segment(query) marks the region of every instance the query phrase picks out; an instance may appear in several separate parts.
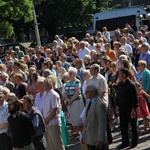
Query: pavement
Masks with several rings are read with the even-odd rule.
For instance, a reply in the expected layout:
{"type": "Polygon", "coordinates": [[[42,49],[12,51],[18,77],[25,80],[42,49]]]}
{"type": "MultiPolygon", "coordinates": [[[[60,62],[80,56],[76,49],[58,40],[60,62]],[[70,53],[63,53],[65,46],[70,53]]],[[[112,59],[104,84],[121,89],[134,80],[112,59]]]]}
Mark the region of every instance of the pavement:
{"type": "MultiPolygon", "coordinates": [[[[131,150],[150,150],[150,131],[149,129],[148,133],[143,135],[142,132],[143,128],[143,124],[141,120],[140,123],[140,125],[138,131],[139,129],[139,141],[137,147],[136,147],[131,150]]],[[[113,142],[110,146],[109,144],[109,150],[118,150],[117,147],[121,142],[121,138],[120,129],[118,125],[116,127],[115,125],[114,131],[112,133],[113,138],[113,142]]],[[[70,140],[71,142],[69,146],[68,144],[68,150],[80,150],[80,144],[79,137],[75,137],[77,138],[70,136],[70,140]]],[[[131,140],[131,131],[127,131],[129,132],[129,136],[131,140]]],[[[124,150],[128,150],[131,148],[127,147],[129,148],[122,149],[124,150]]]]}

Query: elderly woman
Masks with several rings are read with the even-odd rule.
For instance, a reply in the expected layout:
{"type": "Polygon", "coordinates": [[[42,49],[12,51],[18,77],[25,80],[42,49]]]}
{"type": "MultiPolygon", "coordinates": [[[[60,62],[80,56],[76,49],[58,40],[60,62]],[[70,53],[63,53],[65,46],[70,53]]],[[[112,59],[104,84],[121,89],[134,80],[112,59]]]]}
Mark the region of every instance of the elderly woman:
{"type": "Polygon", "coordinates": [[[56,61],[56,64],[55,62],[57,76],[61,79],[62,79],[63,75],[66,71],[66,69],[61,66],[61,62],[60,61],[56,61]]]}
{"type": "Polygon", "coordinates": [[[83,74],[84,80],[82,87],[82,93],[85,99],[85,91],[88,84],[89,79],[90,81],[91,75],[89,70],[84,70],[83,74]]]}
{"type": "Polygon", "coordinates": [[[90,67],[91,60],[91,56],[89,55],[85,55],[84,60],[84,65],[86,69],[89,69],[90,67]]]}
{"type": "Polygon", "coordinates": [[[66,83],[65,90],[65,99],[67,100],[68,104],[68,110],[70,115],[71,123],[77,133],[77,127],[81,122],[81,121],[79,117],[83,109],[83,102],[80,89],[81,88],[81,84],[79,80],[76,77],[77,73],[77,69],[72,67],[70,67],[68,71],[69,73],[69,78],[70,80],[66,83]]]}

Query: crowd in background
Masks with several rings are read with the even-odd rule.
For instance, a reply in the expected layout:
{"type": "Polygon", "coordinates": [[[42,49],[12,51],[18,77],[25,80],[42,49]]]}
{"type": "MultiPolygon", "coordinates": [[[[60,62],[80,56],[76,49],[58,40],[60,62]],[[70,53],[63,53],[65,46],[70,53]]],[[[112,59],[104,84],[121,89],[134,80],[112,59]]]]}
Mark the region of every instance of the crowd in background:
{"type": "MultiPolygon", "coordinates": [[[[42,150],[46,149],[55,150],[62,150],[66,149],[69,142],[68,130],[67,125],[71,130],[71,134],[75,137],[80,134],[81,145],[81,149],[86,150],[94,150],[94,146],[100,149],[108,149],[108,145],[113,142],[113,138],[111,134],[116,124],[120,124],[122,139],[122,143],[118,148],[120,149],[129,146],[129,140],[126,130],[132,130],[133,137],[132,139],[131,148],[136,147],[138,143],[138,135],[137,131],[138,125],[138,119],[143,119],[143,129],[142,134],[146,134],[150,128],[148,117],[149,117],[150,103],[150,32],[145,27],[141,27],[139,31],[134,31],[129,24],[126,24],[124,29],[115,29],[113,38],[104,26],[102,32],[96,31],[94,35],[86,34],[84,39],[80,41],[75,37],[63,40],[56,35],[51,48],[47,47],[37,46],[34,48],[29,47],[22,51],[17,45],[13,51],[9,49],[5,51],[1,48],[0,55],[0,133],[0,150],[10,150],[14,148],[16,150],[27,150],[31,149],[42,150]],[[99,118],[103,118],[103,125],[99,124],[99,120],[91,121],[92,127],[97,123],[96,129],[101,131],[100,135],[93,129],[87,130],[86,125],[88,117],[87,115],[90,104],[87,100],[91,99],[93,104],[97,96],[99,97],[98,101],[102,101],[103,104],[95,103],[102,111],[94,111],[95,115],[99,118]],[[91,140],[87,133],[93,134],[91,140]],[[103,128],[97,129],[97,126],[104,126],[103,128]],[[6,136],[3,140],[1,135],[6,136]],[[97,142],[93,140],[101,139],[97,142]],[[9,144],[5,145],[6,141],[9,144]]],[[[98,119],[96,117],[92,119],[98,119]]]]}

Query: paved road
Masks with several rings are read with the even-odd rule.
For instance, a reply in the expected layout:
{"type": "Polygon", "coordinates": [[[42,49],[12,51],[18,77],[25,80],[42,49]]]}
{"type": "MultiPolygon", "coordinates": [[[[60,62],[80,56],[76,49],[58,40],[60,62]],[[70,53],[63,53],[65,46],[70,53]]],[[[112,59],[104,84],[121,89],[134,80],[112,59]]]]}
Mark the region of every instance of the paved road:
{"type": "MultiPolygon", "coordinates": [[[[150,130],[147,134],[143,135],[142,136],[141,132],[139,132],[139,143],[137,147],[131,150],[150,150],[150,130]]],[[[119,126],[118,128],[117,126],[112,134],[113,136],[113,142],[110,146],[109,144],[109,149],[112,150],[117,150],[117,144],[118,146],[121,142],[121,138],[119,126]]],[[[80,150],[80,143],[78,139],[79,138],[72,138],[71,136],[71,143],[68,147],[68,150],[80,150]]],[[[142,123],[141,125],[140,123],[139,131],[141,131],[142,131],[143,127],[142,123]]],[[[125,150],[129,150],[129,148],[125,148],[127,149],[123,149],[125,150]]],[[[129,131],[129,135],[131,136],[131,134],[129,131]]]]}

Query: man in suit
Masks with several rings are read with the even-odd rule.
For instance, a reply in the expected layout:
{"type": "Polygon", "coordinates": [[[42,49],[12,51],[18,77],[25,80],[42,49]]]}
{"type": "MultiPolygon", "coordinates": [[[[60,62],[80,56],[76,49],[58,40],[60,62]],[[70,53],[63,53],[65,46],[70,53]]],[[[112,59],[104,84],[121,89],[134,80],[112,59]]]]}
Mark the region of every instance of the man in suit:
{"type": "Polygon", "coordinates": [[[0,77],[2,84],[3,87],[7,87],[10,91],[10,92],[14,92],[14,89],[15,85],[11,82],[8,80],[9,76],[7,73],[3,72],[1,72],[0,77]]]}
{"type": "Polygon", "coordinates": [[[107,128],[107,116],[106,105],[103,101],[103,100],[99,98],[98,93],[98,89],[94,86],[96,85],[88,85],[85,92],[87,99],[89,99],[86,106],[85,115],[86,117],[83,129],[82,138],[83,138],[83,142],[88,145],[88,150],[108,150],[107,137],[106,126],[107,128]]]}

